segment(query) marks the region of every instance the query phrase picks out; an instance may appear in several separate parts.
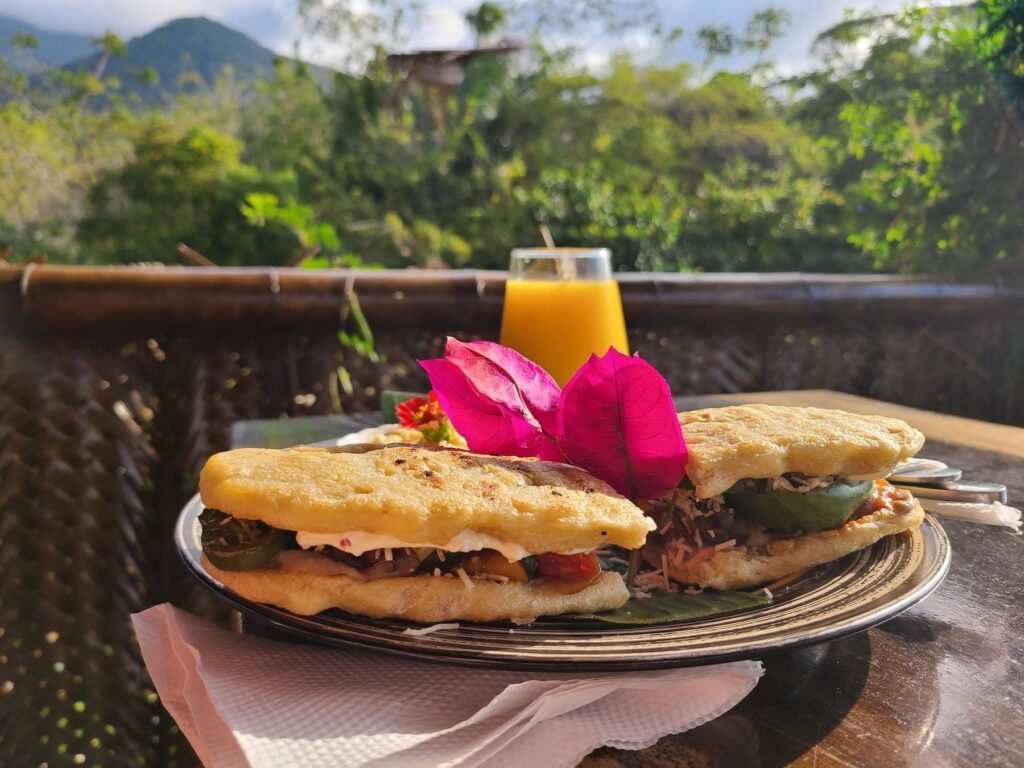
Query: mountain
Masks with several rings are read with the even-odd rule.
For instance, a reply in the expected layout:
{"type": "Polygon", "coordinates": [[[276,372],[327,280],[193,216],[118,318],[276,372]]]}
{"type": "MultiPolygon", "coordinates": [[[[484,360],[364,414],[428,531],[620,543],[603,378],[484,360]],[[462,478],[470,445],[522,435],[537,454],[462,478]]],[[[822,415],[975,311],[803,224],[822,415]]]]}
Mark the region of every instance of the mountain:
{"type": "Polygon", "coordinates": [[[97,49],[88,36],[50,31],[12,17],[0,15],[0,56],[17,71],[28,73],[35,72],[48,67],[56,67],[87,56],[97,49]],[[11,43],[15,34],[20,32],[33,35],[39,41],[39,47],[32,49],[17,49],[11,43]]]}
{"type": "MultiPolygon", "coordinates": [[[[125,56],[110,56],[103,71],[104,77],[119,77],[122,93],[136,93],[146,102],[158,101],[163,93],[187,90],[191,79],[197,74],[207,83],[211,83],[230,66],[237,80],[245,82],[261,79],[271,74],[275,54],[242,33],[204,17],[176,19],[127,42],[125,56]],[[156,84],[148,84],[139,74],[146,69],[154,69],[160,81],[156,84]]],[[[64,65],[66,69],[74,71],[95,71],[103,54],[99,52],[64,65]]]]}

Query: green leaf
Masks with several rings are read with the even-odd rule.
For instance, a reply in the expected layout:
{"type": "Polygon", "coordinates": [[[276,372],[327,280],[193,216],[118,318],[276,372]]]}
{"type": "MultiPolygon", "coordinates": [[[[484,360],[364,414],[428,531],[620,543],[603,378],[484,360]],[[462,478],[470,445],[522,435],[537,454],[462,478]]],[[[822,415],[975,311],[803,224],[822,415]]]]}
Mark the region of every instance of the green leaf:
{"type": "Polygon", "coordinates": [[[707,590],[698,594],[674,593],[656,590],[647,598],[632,597],[620,608],[596,614],[569,614],[568,618],[593,620],[616,624],[653,624],[700,619],[710,616],[749,610],[770,605],[773,600],[764,592],[753,593],[707,590]]]}
{"type": "Polygon", "coordinates": [[[351,317],[356,327],[355,333],[349,333],[343,330],[338,333],[339,340],[342,345],[353,349],[362,356],[375,363],[380,359],[375,350],[374,341],[372,331],[361,309],[357,294],[353,291],[346,294],[349,301],[347,318],[351,317]]]}
{"type": "Polygon", "coordinates": [[[313,270],[330,268],[332,264],[329,258],[321,256],[314,256],[303,259],[298,265],[299,268],[313,270]]]}
{"type": "Polygon", "coordinates": [[[10,41],[11,47],[19,49],[38,49],[40,45],[38,38],[32,34],[18,31],[14,34],[10,41]]]}
{"type": "Polygon", "coordinates": [[[102,36],[90,38],[94,44],[98,45],[109,55],[120,57],[124,56],[127,50],[125,42],[117,35],[108,29],[102,36]]]}
{"type": "Polygon", "coordinates": [[[381,394],[380,405],[382,413],[385,419],[391,419],[395,418],[395,410],[398,404],[414,397],[426,397],[424,393],[390,390],[384,390],[381,394]]]}
{"type": "Polygon", "coordinates": [[[345,366],[339,366],[336,370],[339,384],[346,395],[350,396],[354,394],[354,389],[350,372],[345,366]]]}

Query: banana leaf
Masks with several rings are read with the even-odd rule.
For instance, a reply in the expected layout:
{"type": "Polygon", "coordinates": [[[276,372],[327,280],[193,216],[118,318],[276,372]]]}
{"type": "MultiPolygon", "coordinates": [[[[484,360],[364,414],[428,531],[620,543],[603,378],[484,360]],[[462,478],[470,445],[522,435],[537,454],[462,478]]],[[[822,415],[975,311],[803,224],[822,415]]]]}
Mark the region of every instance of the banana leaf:
{"type": "Polygon", "coordinates": [[[618,624],[653,624],[702,619],[712,616],[763,607],[772,604],[772,599],[765,592],[749,593],[744,592],[708,590],[698,594],[674,593],[655,589],[648,598],[632,597],[620,608],[595,614],[572,614],[565,617],[618,624]]]}

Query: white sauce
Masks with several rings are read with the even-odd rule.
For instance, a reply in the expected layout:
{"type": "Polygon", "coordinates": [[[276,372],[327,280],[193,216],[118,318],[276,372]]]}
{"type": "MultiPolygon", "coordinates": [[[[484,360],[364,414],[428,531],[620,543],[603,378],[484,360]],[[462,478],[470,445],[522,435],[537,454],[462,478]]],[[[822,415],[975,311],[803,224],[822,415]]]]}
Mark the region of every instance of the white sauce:
{"type": "MultiPolygon", "coordinates": [[[[500,540],[488,534],[466,530],[445,543],[417,542],[405,542],[393,536],[362,531],[353,531],[338,533],[323,533],[297,532],[296,539],[300,547],[307,549],[323,545],[335,547],[356,556],[372,550],[381,549],[414,548],[428,548],[454,552],[467,552],[489,549],[498,551],[510,562],[515,562],[536,553],[531,552],[518,544],[500,540]]],[[[589,547],[560,554],[574,554],[591,551],[589,547]]]]}

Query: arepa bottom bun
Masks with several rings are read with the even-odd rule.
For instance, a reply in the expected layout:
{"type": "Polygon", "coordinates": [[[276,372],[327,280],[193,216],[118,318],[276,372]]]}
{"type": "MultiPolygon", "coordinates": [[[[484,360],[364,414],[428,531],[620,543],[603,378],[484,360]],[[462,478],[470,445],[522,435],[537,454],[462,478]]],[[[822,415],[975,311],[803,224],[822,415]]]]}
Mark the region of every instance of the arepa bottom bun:
{"type": "Polygon", "coordinates": [[[418,622],[530,620],[539,616],[573,613],[591,613],[614,609],[623,605],[630,596],[619,573],[605,571],[592,583],[574,594],[562,594],[545,580],[502,583],[474,579],[470,588],[461,579],[427,575],[396,577],[362,582],[341,574],[330,576],[271,568],[242,571],[219,570],[204,555],[201,562],[206,571],[235,593],[252,602],[267,603],[298,614],[311,615],[332,608],[376,618],[400,618],[418,622]]]}
{"type": "MultiPolygon", "coordinates": [[[[918,528],[926,513],[915,498],[911,508],[904,513],[888,507],[852,520],[837,528],[781,539],[771,552],[759,553],[749,548],[724,550],[701,562],[677,564],[667,559],[669,577],[681,583],[722,590],[742,589],[767,583],[818,565],[824,564],[870,546],[883,537],[918,528]]],[[[664,549],[662,541],[652,541],[645,546],[644,553],[647,561],[660,563],[664,549]]]]}

